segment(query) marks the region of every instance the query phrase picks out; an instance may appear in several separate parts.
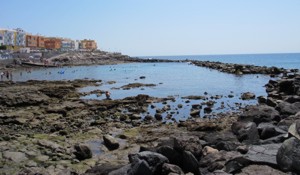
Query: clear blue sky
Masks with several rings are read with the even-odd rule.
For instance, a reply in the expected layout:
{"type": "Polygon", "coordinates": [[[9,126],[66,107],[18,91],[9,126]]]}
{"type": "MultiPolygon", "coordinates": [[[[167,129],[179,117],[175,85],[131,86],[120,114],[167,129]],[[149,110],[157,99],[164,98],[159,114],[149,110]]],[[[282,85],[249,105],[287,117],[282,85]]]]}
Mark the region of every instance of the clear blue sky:
{"type": "Polygon", "coordinates": [[[3,0],[0,4],[0,28],[22,28],[28,32],[48,36],[57,36],[75,39],[95,39],[98,43],[100,49],[110,51],[118,51],[133,56],[168,55],[219,54],[264,53],[277,53],[300,52],[300,0],[251,0],[247,1],[239,0],[39,0],[3,0]]]}

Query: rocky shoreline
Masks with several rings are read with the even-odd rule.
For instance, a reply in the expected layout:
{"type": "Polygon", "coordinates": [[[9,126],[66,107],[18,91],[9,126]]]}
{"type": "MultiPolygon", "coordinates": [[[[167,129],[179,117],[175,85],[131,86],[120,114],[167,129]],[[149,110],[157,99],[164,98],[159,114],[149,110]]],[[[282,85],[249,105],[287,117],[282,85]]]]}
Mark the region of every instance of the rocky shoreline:
{"type": "MultiPolygon", "coordinates": [[[[80,98],[83,94],[77,90],[88,85],[98,86],[101,80],[47,81],[31,81],[23,82],[1,81],[0,86],[0,174],[41,174],[45,175],[60,174],[85,174],[89,175],[104,174],[155,174],[159,175],[184,174],[291,174],[299,174],[300,134],[299,114],[300,108],[300,77],[295,70],[290,70],[210,62],[192,61],[195,65],[235,74],[246,74],[251,73],[276,75],[280,77],[276,80],[270,80],[266,87],[268,97],[257,97],[259,104],[254,106],[249,106],[240,112],[223,114],[214,119],[195,117],[191,111],[191,118],[184,121],[175,121],[167,124],[159,113],[159,110],[153,103],[162,102],[167,105],[171,98],[156,98],[141,94],[133,97],[129,97],[119,100],[84,100],[80,98]],[[158,111],[155,115],[140,116],[141,112],[146,112],[149,105],[158,111]]],[[[97,64],[109,64],[131,62],[163,62],[172,60],[155,60],[121,57],[111,62],[106,59],[102,63],[98,59],[97,64]]],[[[246,94],[244,98],[253,98],[252,94],[246,94]]],[[[86,62],[83,64],[91,64],[96,62],[86,62]]],[[[196,98],[191,96],[186,98],[196,98]]]]}

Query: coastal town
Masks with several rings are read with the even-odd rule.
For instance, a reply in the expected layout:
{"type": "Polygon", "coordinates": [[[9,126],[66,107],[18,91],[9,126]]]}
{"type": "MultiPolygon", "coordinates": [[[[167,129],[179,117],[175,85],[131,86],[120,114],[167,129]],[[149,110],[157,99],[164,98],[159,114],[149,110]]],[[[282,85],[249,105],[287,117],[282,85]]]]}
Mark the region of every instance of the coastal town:
{"type": "Polygon", "coordinates": [[[36,51],[72,51],[76,50],[87,51],[93,51],[97,49],[97,43],[95,40],[87,39],[79,40],[75,40],[68,38],[61,37],[43,36],[38,34],[36,35],[27,32],[20,28],[14,29],[0,29],[0,50],[3,50],[15,52],[28,53],[36,51]]]}

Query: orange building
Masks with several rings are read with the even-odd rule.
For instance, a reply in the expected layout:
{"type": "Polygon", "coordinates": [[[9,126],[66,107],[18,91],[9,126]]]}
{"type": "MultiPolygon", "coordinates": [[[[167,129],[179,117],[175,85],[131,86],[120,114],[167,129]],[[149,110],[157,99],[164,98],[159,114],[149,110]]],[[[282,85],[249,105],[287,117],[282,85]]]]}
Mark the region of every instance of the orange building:
{"type": "Polygon", "coordinates": [[[44,44],[46,49],[57,50],[55,49],[60,49],[61,47],[62,40],[58,38],[45,38],[44,44]]]}
{"type": "Polygon", "coordinates": [[[82,49],[91,50],[96,50],[97,49],[97,45],[96,41],[92,40],[89,40],[85,39],[81,41],[81,47],[82,49]]]}
{"type": "Polygon", "coordinates": [[[41,36],[38,36],[37,41],[37,47],[40,48],[45,48],[45,37],[41,36]]]}
{"type": "Polygon", "coordinates": [[[26,47],[35,48],[37,48],[38,44],[37,46],[37,42],[38,36],[29,34],[27,34],[26,37],[26,47]]]}

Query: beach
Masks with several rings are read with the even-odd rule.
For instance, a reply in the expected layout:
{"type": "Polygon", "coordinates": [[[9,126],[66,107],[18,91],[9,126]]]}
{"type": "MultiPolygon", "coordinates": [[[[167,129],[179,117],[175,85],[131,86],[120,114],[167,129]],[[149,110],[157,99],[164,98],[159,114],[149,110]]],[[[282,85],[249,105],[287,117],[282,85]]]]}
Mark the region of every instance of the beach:
{"type": "MultiPolygon", "coordinates": [[[[248,65],[231,64],[207,61],[189,60],[195,70],[199,67],[236,76],[254,75],[274,77],[268,80],[263,88],[266,92],[265,96],[259,96],[250,92],[239,93],[232,95],[249,104],[224,112],[215,112],[218,99],[231,99],[230,93],[218,94],[193,93],[180,95],[181,102],[174,106],[175,96],[156,96],[147,94],[147,89],[154,86],[144,80],[151,79],[150,75],[137,73],[132,77],[136,77],[136,83],[127,83],[118,90],[124,93],[138,89],[145,89],[140,94],[119,98],[105,99],[105,90],[87,91],[79,91],[86,87],[101,87],[105,83],[115,84],[116,79],[107,80],[97,79],[76,79],[11,81],[7,80],[0,82],[0,94],[1,108],[0,121],[1,125],[0,150],[0,167],[3,174],[96,174],[118,174],[146,172],[157,174],[219,174],[251,174],[258,171],[276,174],[286,174],[286,172],[298,172],[297,161],[299,141],[298,125],[296,121],[299,117],[299,76],[296,69],[289,69],[248,65]],[[187,108],[188,114],[185,119],[175,117],[183,108],[187,108]],[[101,99],[81,98],[92,94],[97,95],[101,99]],[[290,160],[286,161],[284,157],[292,152],[289,150],[296,150],[289,156],[290,160]],[[252,106],[246,100],[255,101],[252,106]]],[[[80,55],[76,57],[66,56],[52,58],[68,66],[76,66],[75,59],[79,65],[108,65],[125,64],[130,63],[143,64],[148,63],[152,64],[175,63],[183,62],[176,60],[146,59],[133,58],[125,56],[98,57],[90,53],[86,58],[80,55]]],[[[3,64],[3,70],[23,70],[23,65],[3,64]]],[[[160,83],[155,83],[158,89],[160,83]]],[[[48,70],[52,68],[42,68],[48,70]]]]}

